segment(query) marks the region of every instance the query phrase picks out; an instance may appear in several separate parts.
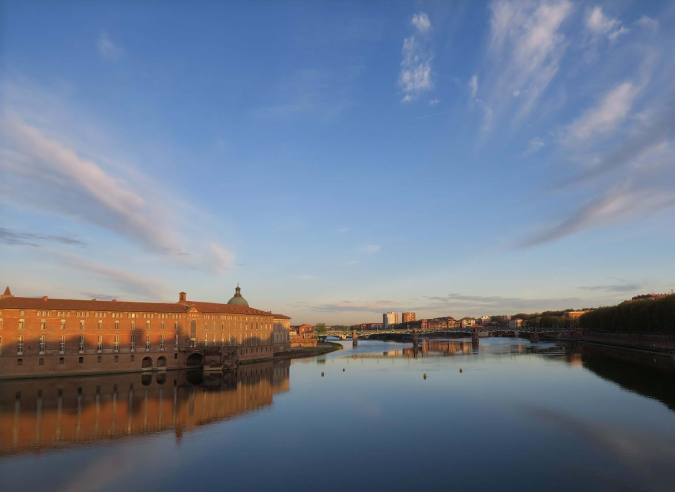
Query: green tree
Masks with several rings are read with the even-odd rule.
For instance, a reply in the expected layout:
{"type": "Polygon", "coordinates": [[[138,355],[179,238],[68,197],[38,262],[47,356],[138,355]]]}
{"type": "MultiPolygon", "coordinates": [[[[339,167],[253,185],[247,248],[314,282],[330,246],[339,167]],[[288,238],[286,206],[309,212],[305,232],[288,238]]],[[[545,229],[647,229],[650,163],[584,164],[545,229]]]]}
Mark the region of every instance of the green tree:
{"type": "Polygon", "coordinates": [[[326,334],[327,332],[327,328],[325,323],[317,323],[316,327],[316,331],[317,335],[322,336],[326,334]]]}

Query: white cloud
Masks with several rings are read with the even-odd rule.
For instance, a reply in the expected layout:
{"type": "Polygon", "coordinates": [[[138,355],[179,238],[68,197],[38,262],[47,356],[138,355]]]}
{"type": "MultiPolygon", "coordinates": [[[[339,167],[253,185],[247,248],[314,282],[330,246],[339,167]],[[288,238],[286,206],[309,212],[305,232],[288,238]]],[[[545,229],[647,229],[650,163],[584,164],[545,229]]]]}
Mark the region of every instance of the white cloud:
{"type": "Polygon", "coordinates": [[[426,13],[422,12],[418,14],[414,14],[412,20],[412,24],[422,33],[426,33],[431,27],[431,23],[426,13]]]}
{"type": "Polygon", "coordinates": [[[469,86],[471,99],[472,99],[476,96],[478,89],[478,79],[477,75],[474,74],[471,78],[468,83],[469,86]]]}
{"type": "Polygon", "coordinates": [[[428,102],[429,106],[435,106],[439,104],[440,104],[441,101],[438,99],[433,99],[428,102]]]}
{"type": "Polygon", "coordinates": [[[605,95],[596,107],[590,109],[567,128],[566,143],[571,144],[587,141],[595,136],[608,133],[615,129],[617,125],[627,117],[632,106],[633,100],[639,91],[631,82],[624,82],[613,89],[605,95]]]}
{"type": "Polygon", "coordinates": [[[518,2],[503,0],[491,2],[491,12],[490,52],[495,62],[494,67],[495,82],[488,105],[492,108],[499,107],[501,113],[511,104],[515,104],[513,95],[522,97],[517,98],[518,109],[517,117],[521,118],[529,112],[558,71],[560,62],[565,50],[565,37],[561,31],[561,26],[571,13],[573,5],[567,0],[536,2],[518,2]]]}
{"type": "Polygon", "coordinates": [[[104,58],[109,59],[113,59],[117,58],[122,54],[122,50],[118,46],[117,47],[105,32],[99,36],[97,43],[98,50],[100,55],[104,58]]]}
{"type": "Polygon", "coordinates": [[[601,7],[597,6],[588,12],[586,19],[586,26],[595,36],[607,36],[611,41],[615,41],[619,35],[627,33],[629,30],[624,27],[617,19],[610,18],[603,13],[601,7]]]}
{"type": "MultiPolygon", "coordinates": [[[[426,43],[425,36],[418,38],[414,35],[405,38],[403,42],[402,53],[401,70],[399,74],[399,84],[404,94],[400,102],[411,102],[425,92],[433,88],[431,63],[432,57],[431,53],[426,43]]],[[[431,24],[426,14],[420,13],[413,16],[412,23],[422,35],[430,29],[431,24]]]]}
{"type": "Polygon", "coordinates": [[[431,58],[423,44],[415,39],[414,35],[404,39],[402,51],[403,59],[401,63],[401,71],[399,77],[399,83],[404,93],[403,102],[408,102],[414,100],[422,93],[432,88],[431,73],[431,58]]]}
{"type": "Polygon", "coordinates": [[[361,249],[361,253],[368,254],[373,254],[379,252],[381,248],[379,245],[368,245],[361,249]]]}

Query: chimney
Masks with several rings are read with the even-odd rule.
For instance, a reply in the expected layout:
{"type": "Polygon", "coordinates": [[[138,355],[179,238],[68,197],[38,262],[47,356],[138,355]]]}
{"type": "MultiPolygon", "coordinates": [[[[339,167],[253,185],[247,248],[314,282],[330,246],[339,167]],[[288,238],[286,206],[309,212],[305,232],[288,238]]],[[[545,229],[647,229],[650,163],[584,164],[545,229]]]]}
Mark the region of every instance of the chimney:
{"type": "Polygon", "coordinates": [[[48,296],[43,296],[42,299],[44,301],[48,301],[48,296]]]}
{"type": "Polygon", "coordinates": [[[13,297],[9,286],[7,286],[4,292],[1,297],[2,299],[6,298],[10,298],[13,297]]]}
{"type": "Polygon", "coordinates": [[[179,295],[179,302],[186,302],[187,298],[187,294],[184,292],[180,292],[179,295]]]}

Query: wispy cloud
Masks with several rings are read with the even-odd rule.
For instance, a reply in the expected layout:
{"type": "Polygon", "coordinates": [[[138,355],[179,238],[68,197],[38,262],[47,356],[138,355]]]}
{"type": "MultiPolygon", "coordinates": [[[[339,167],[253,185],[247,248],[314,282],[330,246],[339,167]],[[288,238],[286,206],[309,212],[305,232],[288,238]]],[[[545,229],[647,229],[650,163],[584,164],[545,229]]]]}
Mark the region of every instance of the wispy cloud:
{"type": "Polygon", "coordinates": [[[472,100],[476,97],[478,90],[479,85],[478,84],[478,76],[474,74],[470,79],[468,83],[470,93],[470,97],[472,100]]]}
{"type": "Polygon", "coordinates": [[[675,180],[671,179],[667,182],[661,183],[658,187],[651,183],[646,183],[634,180],[630,180],[603,193],[576,210],[572,215],[551,227],[547,227],[522,241],[519,246],[525,247],[547,243],[585,230],[633,220],[639,217],[651,215],[675,205],[675,195],[671,186],[675,186],[675,180]]]}
{"type": "Polygon", "coordinates": [[[516,118],[521,118],[530,112],[557,73],[565,50],[565,37],[561,30],[561,26],[571,13],[573,4],[567,0],[539,2],[519,2],[503,0],[496,0],[491,3],[490,42],[490,51],[493,61],[494,78],[489,99],[486,103],[489,109],[500,114],[517,102],[516,118]]]}
{"type": "Polygon", "coordinates": [[[119,57],[122,53],[122,49],[115,44],[106,33],[102,33],[99,37],[97,41],[97,46],[100,56],[106,59],[114,59],[119,57]]]}
{"type": "Polygon", "coordinates": [[[606,36],[609,40],[614,41],[622,34],[626,34],[629,30],[623,26],[621,22],[616,19],[606,16],[603,12],[601,6],[596,6],[587,13],[586,20],[586,26],[594,36],[606,36]]]}
{"type": "Polygon", "coordinates": [[[428,104],[430,105],[428,106],[435,106],[439,104],[440,104],[441,101],[438,99],[431,99],[428,104]]]}
{"type": "Polygon", "coordinates": [[[603,96],[598,105],[590,109],[570,125],[567,130],[566,142],[571,145],[590,140],[596,136],[609,133],[617,127],[628,115],[631,109],[633,101],[639,90],[633,83],[626,81],[616,86],[603,96]]]}
{"type": "Polygon", "coordinates": [[[372,254],[377,253],[379,252],[381,248],[379,245],[375,245],[371,244],[372,245],[367,245],[361,249],[361,252],[365,254],[372,254]]]}
{"type": "Polygon", "coordinates": [[[46,137],[40,130],[16,118],[2,121],[2,127],[13,152],[4,154],[2,168],[6,178],[11,178],[11,184],[5,179],[4,191],[14,199],[36,205],[51,213],[61,213],[111,230],[125,236],[151,250],[163,253],[178,254],[181,250],[169,227],[145,200],[125,182],[115,177],[95,162],[81,156],[75,151],[57,140],[46,137]]]}
{"type": "Polygon", "coordinates": [[[85,243],[77,238],[69,236],[33,233],[14,231],[6,228],[0,227],[0,242],[9,245],[23,245],[37,247],[41,247],[40,243],[49,242],[54,242],[66,245],[70,245],[84,247],[85,243]]]}
{"type": "Polygon", "coordinates": [[[428,32],[431,27],[431,23],[426,15],[422,13],[413,15],[413,24],[417,29],[420,37],[413,35],[405,38],[403,42],[401,68],[399,76],[399,85],[404,95],[401,102],[410,102],[414,100],[423,93],[431,89],[433,86],[431,75],[431,66],[432,56],[430,50],[427,45],[424,34],[428,32]]]}
{"type": "Polygon", "coordinates": [[[636,283],[623,280],[618,283],[613,284],[590,286],[583,286],[579,288],[592,291],[603,291],[617,293],[636,292],[641,289],[641,285],[636,283]]]}
{"type": "Polygon", "coordinates": [[[659,23],[657,20],[643,14],[640,19],[636,21],[636,25],[645,28],[655,31],[658,31],[659,27],[659,23]]]}

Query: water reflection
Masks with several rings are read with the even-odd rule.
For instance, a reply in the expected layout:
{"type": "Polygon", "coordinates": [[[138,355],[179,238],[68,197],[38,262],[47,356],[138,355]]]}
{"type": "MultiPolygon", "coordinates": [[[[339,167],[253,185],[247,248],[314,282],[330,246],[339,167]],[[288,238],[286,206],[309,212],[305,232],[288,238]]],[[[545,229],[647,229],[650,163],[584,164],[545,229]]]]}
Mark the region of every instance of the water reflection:
{"type": "Polygon", "coordinates": [[[81,378],[54,378],[0,382],[0,455],[4,455],[33,451],[37,452],[90,442],[173,430],[179,443],[184,432],[189,432],[197,426],[228,419],[271,405],[275,395],[289,390],[289,360],[241,366],[235,373],[204,374],[200,371],[186,371],[145,374],[112,375],[81,378]]]}

